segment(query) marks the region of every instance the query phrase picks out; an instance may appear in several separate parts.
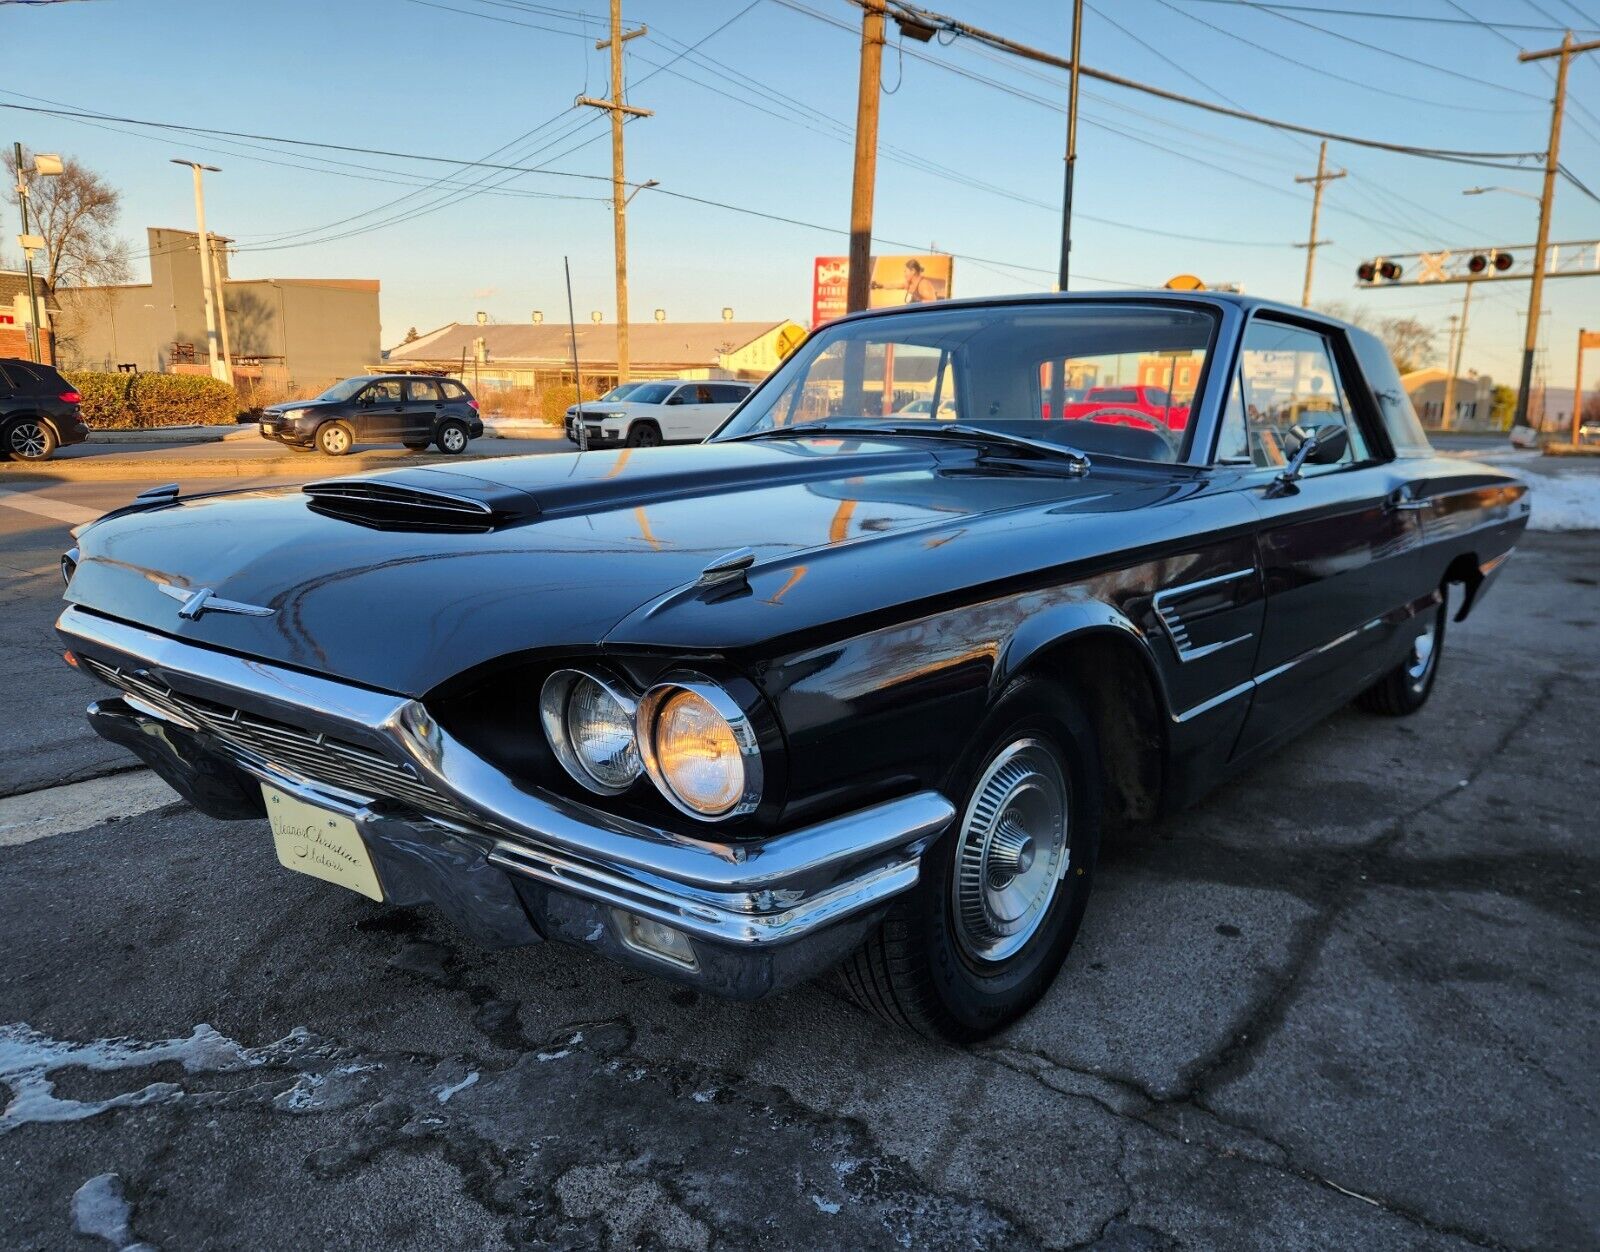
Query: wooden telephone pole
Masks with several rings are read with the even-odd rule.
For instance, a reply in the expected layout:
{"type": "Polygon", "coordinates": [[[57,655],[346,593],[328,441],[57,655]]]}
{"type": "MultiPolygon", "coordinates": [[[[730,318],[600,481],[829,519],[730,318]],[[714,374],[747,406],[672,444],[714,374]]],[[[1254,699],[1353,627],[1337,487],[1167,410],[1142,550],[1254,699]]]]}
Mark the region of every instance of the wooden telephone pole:
{"type": "Polygon", "coordinates": [[[1302,299],[1302,307],[1310,307],[1316,249],[1333,241],[1318,239],[1319,218],[1324,186],[1328,182],[1346,177],[1346,171],[1342,169],[1330,173],[1327,168],[1327,141],[1323,140],[1320,145],[1317,171],[1314,176],[1296,176],[1295,181],[1302,184],[1311,183],[1314,187],[1309,237],[1307,243],[1294,245],[1306,249],[1307,254],[1302,299]]]}
{"type": "Polygon", "coordinates": [[[576,103],[608,111],[611,119],[616,311],[617,321],[617,383],[627,381],[629,373],[629,321],[627,298],[626,197],[625,190],[623,130],[625,116],[652,117],[652,111],[634,107],[623,102],[623,62],[625,42],[647,34],[647,26],[626,33],[622,31],[621,0],[610,0],[610,38],[596,42],[596,49],[610,49],[611,95],[608,100],[580,96],[576,103]]]}
{"type": "Polygon", "coordinates": [[[862,0],[863,14],[852,190],[847,297],[847,312],[861,311],[869,306],[871,277],[871,244],[874,201],[882,54],[885,41],[885,0],[862,0]]]}
{"type": "Polygon", "coordinates": [[[1575,54],[1600,50],[1600,39],[1577,45],[1569,29],[1558,48],[1519,53],[1519,62],[1530,62],[1555,57],[1559,58],[1552,109],[1530,294],[1520,383],[1513,428],[1529,426],[1528,414],[1540,322],[1542,291],[1546,269],[1551,219],[1556,179],[1559,169],[1559,148],[1565,103],[1567,76],[1571,57],[1575,54]]]}

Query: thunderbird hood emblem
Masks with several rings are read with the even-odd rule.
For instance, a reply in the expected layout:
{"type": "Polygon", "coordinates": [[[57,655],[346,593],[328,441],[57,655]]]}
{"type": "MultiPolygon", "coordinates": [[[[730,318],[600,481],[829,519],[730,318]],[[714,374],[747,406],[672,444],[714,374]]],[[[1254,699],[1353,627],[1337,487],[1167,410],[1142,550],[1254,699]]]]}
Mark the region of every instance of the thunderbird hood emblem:
{"type": "Polygon", "coordinates": [[[215,596],[211,588],[191,588],[165,583],[157,583],[159,590],[164,594],[182,602],[177,614],[183,620],[197,620],[207,612],[215,612],[258,617],[271,616],[276,611],[272,608],[235,601],[215,596]]]}

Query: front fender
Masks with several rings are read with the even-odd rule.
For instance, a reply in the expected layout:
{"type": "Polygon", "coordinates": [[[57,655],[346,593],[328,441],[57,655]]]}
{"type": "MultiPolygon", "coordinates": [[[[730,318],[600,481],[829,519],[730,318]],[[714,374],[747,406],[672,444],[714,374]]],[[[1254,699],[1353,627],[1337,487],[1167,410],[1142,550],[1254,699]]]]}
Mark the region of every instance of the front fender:
{"type": "Polygon", "coordinates": [[[1146,634],[1118,608],[1085,592],[1080,598],[1053,606],[1024,620],[1002,647],[990,677],[991,700],[1011,681],[1050,652],[1090,638],[1112,636],[1136,651],[1153,689],[1162,715],[1170,716],[1171,708],[1165,680],[1153,654],[1146,634]]]}

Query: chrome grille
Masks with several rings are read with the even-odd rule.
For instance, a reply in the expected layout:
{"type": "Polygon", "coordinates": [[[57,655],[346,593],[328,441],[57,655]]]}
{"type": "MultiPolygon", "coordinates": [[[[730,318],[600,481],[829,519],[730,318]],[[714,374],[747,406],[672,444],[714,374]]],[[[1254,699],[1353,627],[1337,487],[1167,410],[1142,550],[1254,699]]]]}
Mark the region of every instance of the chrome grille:
{"type": "Polygon", "coordinates": [[[153,680],[80,656],[81,664],[93,674],[130,695],[156,713],[215,737],[245,760],[314,783],[333,787],[366,800],[393,799],[426,813],[470,821],[468,814],[421,779],[411,766],[390,760],[372,750],[245,712],[182,695],[153,680]]]}

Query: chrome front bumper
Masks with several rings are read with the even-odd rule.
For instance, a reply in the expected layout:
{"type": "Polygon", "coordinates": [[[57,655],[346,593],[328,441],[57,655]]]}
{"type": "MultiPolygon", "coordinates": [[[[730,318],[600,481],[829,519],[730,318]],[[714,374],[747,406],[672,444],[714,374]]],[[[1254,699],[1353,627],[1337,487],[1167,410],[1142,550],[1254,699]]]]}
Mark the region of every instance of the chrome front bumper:
{"type": "Polygon", "coordinates": [[[122,696],[91,708],[91,721],[102,735],[128,747],[204,811],[223,817],[258,816],[259,798],[251,780],[263,781],[354,818],[374,851],[386,892],[396,901],[429,898],[484,942],[514,942],[515,925],[499,926],[514,891],[544,936],[599,946],[613,956],[729,994],[751,996],[804,977],[839,957],[918,876],[922,851],[954,818],[953,806],[938,792],[920,792],[799,830],[739,844],[701,840],[596,810],[546,791],[520,785],[451,736],[419,702],[200,647],[71,606],[56,626],[79,665],[120,689],[122,696]],[[697,976],[628,945],[619,929],[628,913],[680,930],[703,955],[697,976]]]}

